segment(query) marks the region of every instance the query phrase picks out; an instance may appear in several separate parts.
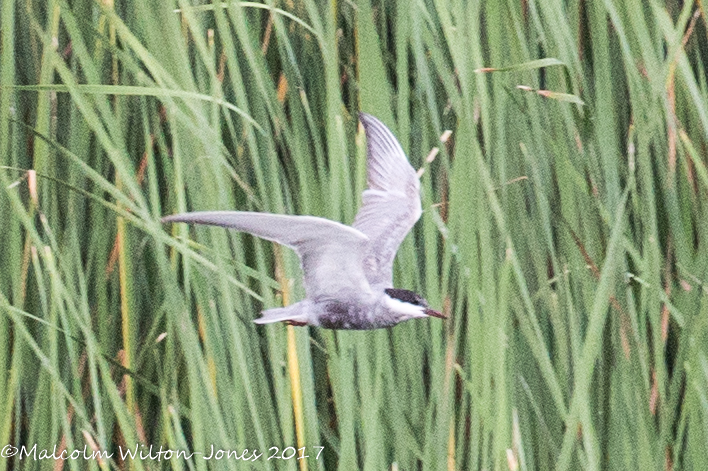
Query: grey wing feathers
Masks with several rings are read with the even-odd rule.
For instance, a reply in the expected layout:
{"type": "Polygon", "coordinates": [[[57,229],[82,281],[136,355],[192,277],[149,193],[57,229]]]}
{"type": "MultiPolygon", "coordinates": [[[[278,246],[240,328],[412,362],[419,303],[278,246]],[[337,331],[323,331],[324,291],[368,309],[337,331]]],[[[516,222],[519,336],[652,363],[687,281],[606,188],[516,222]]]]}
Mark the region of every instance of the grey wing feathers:
{"type": "Polygon", "coordinates": [[[406,194],[408,190],[418,190],[419,182],[416,172],[411,166],[402,148],[397,140],[386,126],[376,118],[366,113],[360,113],[360,119],[364,127],[367,139],[367,184],[369,189],[388,191],[398,190],[406,194]]]}
{"type": "Polygon", "coordinates": [[[314,239],[334,237],[344,243],[355,240],[366,240],[365,236],[353,228],[331,220],[312,216],[301,216],[239,211],[206,211],[177,214],[162,218],[162,222],[181,222],[208,225],[215,225],[250,233],[259,237],[288,246],[294,249],[303,248],[314,239]]]}
{"type": "Polygon", "coordinates": [[[305,286],[308,298],[326,297],[341,290],[348,291],[358,289],[366,293],[370,289],[361,265],[362,252],[368,241],[368,237],[354,228],[326,219],[310,216],[281,215],[277,214],[233,211],[205,211],[179,214],[165,217],[162,222],[180,222],[220,226],[245,232],[289,247],[295,250],[300,258],[305,277],[305,286]]]}
{"type": "Polygon", "coordinates": [[[361,113],[360,118],[367,136],[367,179],[368,189],[363,192],[362,205],[352,226],[369,237],[370,242],[364,258],[364,265],[366,276],[371,285],[386,288],[392,286],[392,266],[395,255],[402,241],[421,215],[420,186],[418,177],[397,140],[386,126],[371,115],[361,113]]]}

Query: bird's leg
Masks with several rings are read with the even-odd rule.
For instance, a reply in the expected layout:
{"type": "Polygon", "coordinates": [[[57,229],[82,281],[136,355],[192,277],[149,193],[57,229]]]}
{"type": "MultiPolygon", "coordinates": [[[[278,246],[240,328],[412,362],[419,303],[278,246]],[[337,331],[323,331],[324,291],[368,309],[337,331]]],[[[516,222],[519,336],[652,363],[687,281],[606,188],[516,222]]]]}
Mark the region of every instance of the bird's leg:
{"type": "Polygon", "coordinates": [[[284,323],[291,326],[306,326],[307,324],[307,322],[300,322],[292,320],[285,320],[284,323]]]}

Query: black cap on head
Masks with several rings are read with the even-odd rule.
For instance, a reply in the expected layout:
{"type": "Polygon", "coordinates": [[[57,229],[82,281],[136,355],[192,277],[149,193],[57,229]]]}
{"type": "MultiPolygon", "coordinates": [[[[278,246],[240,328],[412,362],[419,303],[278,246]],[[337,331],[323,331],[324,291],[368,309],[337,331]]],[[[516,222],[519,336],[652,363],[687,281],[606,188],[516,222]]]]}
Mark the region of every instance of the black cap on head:
{"type": "Polygon", "coordinates": [[[385,293],[392,298],[411,304],[424,307],[428,307],[427,301],[423,297],[412,291],[403,289],[399,289],[389,288],[390,289],[385,289],[385,293]]]}
{"type": "Polygon", "coordinates": [[[416,293],[409,290],[389,288],[384,290],[386,294],[390,297],[409,304],[424,307],[424,313],[429,316],[445,319],[447,317],[440,312],[430,309],[426,300],[421,296],[416,293]]]}

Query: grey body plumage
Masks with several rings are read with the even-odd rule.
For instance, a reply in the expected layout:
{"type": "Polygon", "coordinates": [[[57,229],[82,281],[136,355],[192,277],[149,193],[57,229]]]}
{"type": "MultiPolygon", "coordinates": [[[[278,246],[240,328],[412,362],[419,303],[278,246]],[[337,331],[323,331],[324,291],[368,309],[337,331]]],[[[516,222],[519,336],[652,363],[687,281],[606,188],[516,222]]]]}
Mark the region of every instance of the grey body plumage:
{"type": "Polygon", "coordinates": [[[422,297],[411,291],[392,288],[392,268],[395,255],[402,241],[422,214],[419,179],[398,142],[385,125],[371,115],[361,113],[360,118],[367,136],[367,190],[363,191],[361,207],[352,226],[318,217],[232,211],[212,211],[185,213],[165,217],[161,221],[214,225],[239,230],[292,248],[299,254],[304,274],[306,299],[289,306],[267,310],[255,322],[260,324],[283,321],[298,325],[310,325],[333,329],[354,329],[361,330],[389,327],[408,319],[428,317],[445,317],[440,313],[430,308],[422,297]]]}

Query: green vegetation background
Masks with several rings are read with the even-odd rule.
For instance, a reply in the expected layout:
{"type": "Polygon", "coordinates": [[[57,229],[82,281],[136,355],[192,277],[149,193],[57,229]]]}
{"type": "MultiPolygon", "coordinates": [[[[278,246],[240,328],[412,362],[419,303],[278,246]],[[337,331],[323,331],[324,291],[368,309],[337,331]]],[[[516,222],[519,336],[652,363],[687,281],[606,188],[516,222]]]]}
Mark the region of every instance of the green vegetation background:
{"type": "Polygon", "coordinates": [[[708,470],[708,161],[707,6],[690,0],[519,0],[497,1],[290,0],[193,6],[181,1],[2,0],[0,10],[0,444],[116,452],[110,460],[38,461],[0,458],[0,469],[402,469],[708,470]],[[260,310],[302,297],[297,257],[266,242],[216,228],[160,225],[160,216],[186,210],[231,209],[317,215],[351,224],[364,184],[364,136],[356,121],[359,109],[374,114],[390,126],[422,175],[424,215],[400,250],[395,267],[396,286],[423,292],[433,306],[445,308],[450,320],[412,321],[381,332],[338,332],[251,323],[260,310]],[[196,451],[258,449],[267,454],[251,466],[234,460],[119,460],[117,448],[137,445],[196,451]],[[305,448],[309,459],[267,460],[269,446],[305,448]]]}

